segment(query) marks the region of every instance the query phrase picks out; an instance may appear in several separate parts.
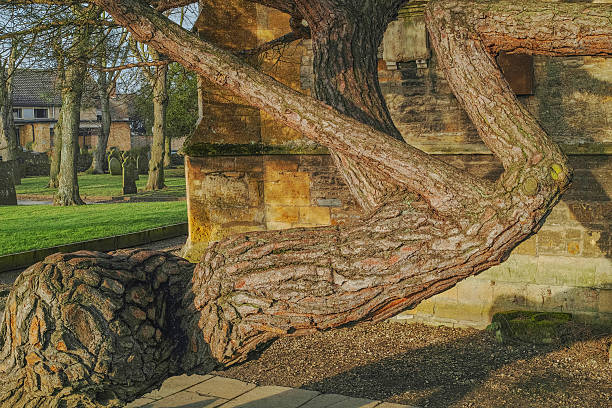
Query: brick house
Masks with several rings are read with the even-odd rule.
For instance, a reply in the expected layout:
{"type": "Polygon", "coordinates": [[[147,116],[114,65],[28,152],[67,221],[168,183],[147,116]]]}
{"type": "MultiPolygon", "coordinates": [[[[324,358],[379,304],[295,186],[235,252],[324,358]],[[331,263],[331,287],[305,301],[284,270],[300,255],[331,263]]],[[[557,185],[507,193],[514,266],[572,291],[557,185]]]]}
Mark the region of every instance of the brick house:
{"type": "MultiPolygon", "coordinates": [[[[53,150],[54,144],[54,128],[57,122],[61,106],[61,93],[57,83],[55,71],[47,70],[24,69],[15,71],[13,91],[13,109],[14,119],[17,130],[19,146],[30,147],[33,151],[42,152],[53,150]]],[[[132,149],[130,122],[126,97],[117,96],[111,98],[111,127],[108,144],[108,148],[116,147],[123,151],[132,149]]],[[[97,139],[101,126],[100,110],[96,106],[98,101],[84,98],[81,110],[79,136],[79,145],[89,150],[94,149],[97,143],[97,139]]],[[[95,89],[84,93],[97,96],[95,89]]]]}
{"type": "MultiPolygon", "coordinates": [[[[612,323],[612,58],[588,57],[501,56],[498,62],[519,99],[567,154],[575,171],[573,186],[554,209],[539,232],[517,247],[506,262],[461,282],[454,287],[421,303],[417,308],[403,313],[401,319],[439,324],[485,327],[495,311],[518,309],[571,312],[580,320],[612,323]]],[[[185,142],[189,235],[183,254],[196,261],[211,241],[239,232],[339,224],[359,215],[357,207],[326,149],[305,139],[227,91],[202,79],[201,104],[204,114],[193,136],[185,142]]],[[[378,65],[381,88],[395,123],[407,142],[456,166],[494,180],[503,169],[480,139],[468,117],[455,98],[433,53],[428,46],[422,9],[426,1],[413,1],[408,3],[388,29],[382,44],[378,65]]],[[[202,37],[234,50],[249,49],[291,31],[288,16],[276,10],[242,0],[211,0],[203,4],[197,27],[202,37]]],[[[308,39],[285,48],[282,58],[263,58],[260,65],[265,72],[298,91],[309,94],[313,83],[312,53],[308,39]]]]}

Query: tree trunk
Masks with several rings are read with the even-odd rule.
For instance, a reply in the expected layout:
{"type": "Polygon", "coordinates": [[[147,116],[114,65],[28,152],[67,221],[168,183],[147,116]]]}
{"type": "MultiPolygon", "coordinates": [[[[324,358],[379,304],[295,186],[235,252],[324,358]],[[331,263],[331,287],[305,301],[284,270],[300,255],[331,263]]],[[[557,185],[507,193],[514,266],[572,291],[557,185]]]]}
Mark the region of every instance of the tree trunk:
{"type": "MultiPolygon", "coordinates": [[[[108,87],[109,87],[107,73],[100,71],[98,74],[98,91],[101,109],[101,124],[100,133],[98,134],[96,147],[93,159],[93,174],[104,174],[104,164],[106,160],[106,151],[110,133],[111,123],[110,98],[108,87]]],[[[100,65],[103,66],[102,62],[100,65]]]]}
{"type": "Polygon", "coordinates": [[[61,139],[62,137],[60,168],[58,179],[58,189],[54,197],[54,205],[64,206],[85,204],[79,195],[79,191],[77,175],[77,161],[79,150],[79,144],[78,140],[80,120],[80,112],[83,84],[85,79],[86,69],[83,61],[75,61],[66,68],[66,76],[62,88],[62,110],[61,139]]]}
{"type": "MultiPolygon", "coordinates": [[[[316,97],[344,114],[372,127],[398,140],[403,141],[401,134],[394,125],[379,86],[377,67],[378,63],[377,52],[388,24],[396,15],[402,1],[388,2],[384,4],[370,0],[358,0],[354,6],[360,10],[357,14],[353,9],[343,8],[341,3],[336,0],[310,1],[296,0],[298,9],[311,28],[313,49],[313,66],[315,74],[314,88],[316,97]]],[[[389,182],[388,178],[370,170],[358,161],[331,148],[331,153],[353,195],[364,210],[370,210],[382,203],[387,195],[401,188],[400,184],[389,182]]]]}
{"type": "Polygon", "coordinates": [[[16,68],[16,61],[17,43],[13,42],[10,55],[8,59],[6,68],[2,63],[0,67],[0,141],[5,147],[2,152],[3,160],[12,163],[12,170],[14,185],[21,185],[21,169],[19,163],[19,151],[16,128],[14,123],[13,108],[13,95],[12,97],[14,75],[16,68]]]}
{"type": "MultiPolygon", "coordinates": [[[[165,144],[166,122],[166,112],[168,99],[167,90],[167,65],[163,65],[155,67],[151,80],[151,85],[153,92],[154,121],[152,129],[153,139],[151,149],[151,157],[149,163],[149,174],[145,190],[149,191],[162,189],[165,187],[164,176],[164,162],[165,144]]],[[[161,56],[156,51],[152,50],[152,55],[154,60],[160,60],[161,56]]]]}
{"type": "Polygon", "coordinates": [[[166,135],[164,142],[164,168],[169,168],[172,166],[171,159],[171,139],[166,135]]]}
{"type": "Polygon", "coordinates": [[[537,230],[569,184],[572,173],[563,154],[516,99],[489,53],[504,44],[519,45],[524,53],[612,54],[611,5],[522,2],[518,11],[513,3],[502,1],[498,10],[488,2],[431,0],[426,13],[431,40],[444,69],[452,88],[477,127],[481,136],[501,160],[506,170],[496,185],[441,163],[371,127],[345,117],[326,105],[292,91],[208,43],[168,22],[145,3],[134,0],[95,0],[139,38],[219,84],[227,86],[252,103],[346,157],[363,160],[365,168],[380,171],[404,187],[358,221],[338,226],[244,233],[212,244],[193,273],[185,262],[164,254],[141,251],[108,255],[97,253],[56,254],[29,269],[19,278],[10,294],[0,335],[4,342],[0,354],[0,401],[7,406],[114,406],[131,399],[161,383],[169,375],[196,371],[205,372],[244,360],[282,335],[301,335],[364,321],[378,321],[405,310],[469,277],[503,261],[514,247],[537,230]],[[559,38],[571,32],[581,34],[580,42],[559,38]],[[531,9],[550,15],[535,21],[531,9]],[[506,25],[497,22],[499,18],[516,22],[506,25]]]}
{"type": "Polygon", "coordinates": [[[50,172],[50,176],[48,184],[48,188],[58,188],[59,184],[59,178],[61,158],[62,144],[62,125],[63,111],[64,110],[60,109],[57,121],[54,128],[54,133],[53,137],[54,143],[53,149],[51,157],[50,172]]]}

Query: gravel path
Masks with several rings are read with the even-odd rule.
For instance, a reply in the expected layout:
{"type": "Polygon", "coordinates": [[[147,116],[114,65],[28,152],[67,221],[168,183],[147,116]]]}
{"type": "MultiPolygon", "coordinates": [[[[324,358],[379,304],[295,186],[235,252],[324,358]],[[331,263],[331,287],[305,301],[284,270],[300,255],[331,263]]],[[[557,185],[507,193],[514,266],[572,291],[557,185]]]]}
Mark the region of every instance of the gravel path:
{"type": "Polygon", "coordinates": [[[612,407],[612,364],[608,363],[608,348],[612,339],[611,334],[594,333],[584,326],[576,324],[571,337],[564,344],[537,346],[527,344],[499,345],[490,332],[468,329],[458,329],[392,322],[384,322],[372,325],[363,325],[321,333],[307,337],[279,339],[258,358],[215,374],[263,385],[278,385],[310,389],[326,393],[334,393],[426,407],[612,407]]]}

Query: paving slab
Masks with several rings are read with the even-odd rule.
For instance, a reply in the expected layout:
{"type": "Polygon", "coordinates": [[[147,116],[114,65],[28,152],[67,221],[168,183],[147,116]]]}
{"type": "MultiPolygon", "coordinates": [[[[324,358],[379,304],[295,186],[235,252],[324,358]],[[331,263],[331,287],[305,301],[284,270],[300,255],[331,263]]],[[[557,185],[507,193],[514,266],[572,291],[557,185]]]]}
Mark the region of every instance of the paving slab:
{"type": "Polygon", "coordinates": [[[155,402],[155,400],[150,398],[142,397],[126,405],[125,408],[138,408],[143,407],[150,403],[155,402]]]}
{"type": "Polygon", "coordinates": [[[297,408],[319,395],[319,392],[300,389],[293,389],[288,387],[270,386],[262,386],[254,389],[232,400],[221,406],[221,408],[297,408]]]}
{"type": "Polygon", "coordinates": [[[299,408],[370,408],[379,407],[380,401],[361,398],[350,397],[337,394],[321,394],[309,401],[304,405],[299,408]]]}
{"type": "Polygon", "coordinates": [[[315,391],[276,386],[264,386],[258,387],[254,384],[224,377],[208,375],[183,375],[167,379],[159,390],[154,391],[127,405],[127,408],[293,408],[418,408],[412,406],[346,396],[338,394],[321,394],[315,391]]]}
{"type": "Polygon", "coordinates": [[[248,383],[234,379],[216,376],[212,377],[212,378],[191,387],[187,391],[205,395],[213,396],[229,400],[237,397],[255,388],[256,384],[248,383]]]}
{"type": "Polygon", "coordinates": [[[143,396],[143,397],[155,400],[163,398],[187,389],[195,385],[210,379],[214,377],[211,375],[182,375],[168,378],[157,391],[155,390],[143,396]]]}
{"type": "Polygon", "coordinates": [[[211,396],[203,395],[187,391],[183,391],[153,402],[148,405],[146,405],[142,408],[213,408],[221,406],[229,400],[211,396]]]}

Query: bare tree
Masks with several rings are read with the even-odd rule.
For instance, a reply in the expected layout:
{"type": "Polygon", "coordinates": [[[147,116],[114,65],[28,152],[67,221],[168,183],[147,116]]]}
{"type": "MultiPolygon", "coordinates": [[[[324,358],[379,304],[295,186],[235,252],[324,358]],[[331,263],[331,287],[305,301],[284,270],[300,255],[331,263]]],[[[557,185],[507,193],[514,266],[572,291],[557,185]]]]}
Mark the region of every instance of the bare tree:
{"type": "Polygon", "coordinates": [[[92,164],[93,174],[104,174],[104,163],[106,159],[106,151],[111,128],[111,113],[110,100],[111,94],[116,91],[116,86],[121,70],[117,69],[108,70],[125,62],[127,56],[128,48],[124,46],[127,40],[127,31],[122,31],[117,38],[113,28],[109,28],[107,31],[102,33],[103,37],[96,51],[98,96],[99,96],[101,116],[101,127],[97,139],[97,143],[92,164]]]}
{"type": "MultiPolygon", "coordinates": [[[[392,127],[385,127],[384,104],[373,110],[357,93],[334,90],[316,92],[338,100],[338,109],[285,87],[232,54],[175,25],[143,0],[94,0],[140,40],[219,85],[227,87],[253,105],[332,150],[354,195],[365,208],[363,218],[346,225],[239,234],[211,245],[193,272],[185,261],[157,252],[129,251],[110,255],[90,252],[55,255],[29,269],[19,278],[9,297],[0,335],[4,342],[0,354],[3,372],[0,400],[8,406],[117,406],[159,385],[169,375],[195,371],[204,372],[244,360],[280,336],[307,334],[353,323],[385,319],[455,285],[459,281],[504,261],[516,245],[536,231],[570,183],[572,172],[564,155],[516,98],[491,56],[502,50],[544,55],[612,55],[611,5],[537,2],[430,1],[425,14],[432,43],[453,91],[476,126],[482,138],[506,169],[495,184],[468,174],[398,140],[392,127]],[[348,106],[351,99],[362,113],[348,106]]],[[[334,52],[334,60],[357,52],[349,44],[371,36],[361,23],[386,24],[400,6],[394,1],[374,1],[298,0],[258,0],[264,4],[308,20],[317,55],[334,52]],[[316,36],[334,31],[335,44],[316,36]],[[347,30],[333,31],[336,21],[347,30]],[[333,11],[337,19],[325,18],[333,11]]],[[[373,92],[372,84],[354,80],[366,95],[373,92]]],[[[372,68],[365,65],[364,78],[372,68]]],[[[375,53],[376,46],[363,44],[375,53]]]]}
{"type": "MultiPolygon", "coordinates": [[[[142,71],[149,82],[152,91],[153,101],[153,123],[152,130],[153,138],[151,148],[151,157],[149,163],[149,167],[148,178],[145,190],[150,191],[162,189],[165,187],[164,171],[164,162],[166,138],[166,115],[168,102],[167,81],[168,65],[165,63],[151,66],[142,65],[142,71]]],[[[167,58],[156,50],[151,48],[146,48],[142,45],[132,41],[132,51],[139,61],[144,64],[148,61],[157,62],[166,62],[167,58]]]]}
{"type": "Polygon", "coordinates": [[[20,167],[18,163],[18,148],[17,135],[13,115],[13,96],[12,98],[14,77],[16,66],[18,41],[11,41],[9,56],[4,61],[0,55],[0,147],[4,146],[0,151],[3,161],[12,162],[12,171],[14,184],[17,185],[21,184],[21,175],[20,167]]]}

